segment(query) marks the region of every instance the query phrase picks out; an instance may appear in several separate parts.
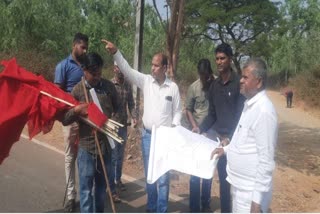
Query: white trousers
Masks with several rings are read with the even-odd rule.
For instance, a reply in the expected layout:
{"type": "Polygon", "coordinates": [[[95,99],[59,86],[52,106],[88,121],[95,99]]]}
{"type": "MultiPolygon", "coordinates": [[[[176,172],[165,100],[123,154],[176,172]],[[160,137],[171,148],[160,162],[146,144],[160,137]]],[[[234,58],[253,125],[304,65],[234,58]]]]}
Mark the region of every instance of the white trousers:
{"type": "Polygon", "coordinates": [[[75,143],[78,138],[79,133],[79,129],[78,124],[75,122],[70,125],[66,126],[63,126],[63,131],[65,150],[65,168],[66,184],[68,184],[67,189],[67,196],[68,200],[75,199],[76,199],[76,195],[75,176],[75,164],[77,156],[77,147],[75,143]]]}
{"type": "MultiPolygon", "coordinates": [[[[253,192],[240,189],[237,188],[231,185],[232,206],[232,212],[235,213],[250,213],[251,208],[252,198],[253,192]]],[[[268,192],[264,193],[262,199],[260,206],[261,206],[261,211],[264,213],[268,212],[269,206],[271,202],[272,194],[272,189],[268,192]]]]}

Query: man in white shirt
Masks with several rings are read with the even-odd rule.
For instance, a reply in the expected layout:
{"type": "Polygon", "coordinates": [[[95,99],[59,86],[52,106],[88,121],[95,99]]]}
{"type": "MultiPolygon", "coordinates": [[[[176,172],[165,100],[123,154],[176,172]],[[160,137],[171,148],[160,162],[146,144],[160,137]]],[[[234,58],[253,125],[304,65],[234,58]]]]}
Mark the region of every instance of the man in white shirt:
{"type": "MultiPolygon", "coordinates": [[[[115,61],[128,81],[138,86],[143,91],[144,97],[144,111],[142,119],[143,120],[142,141],[142,151],[144,164],[145,176],[147,176],[151,138],[151,132],[153,124],[157,127],[161,126],[171,126],[180,125],[181,114],[182,112],[181,107],[179,90],[177,85],[166,77],[167,63],[167,58],[164,54],[160,53],[155,54],[152,60],[151,75],[147,75],[139,72],[131,68],[115,45],[105,39],[101,41],[106,45],[106,49],[112,54],[115,61]]],[[[162,176],[153,184],[146,184],[147,194],[147,208],[146,212],[168,212],[169,182],[169,173],[167,173],[162,176]]]]}
{"type": "Polygon", "coordinates": [[[227,181],[231,184],[232,204],[232,212],[267,212],[271,201],[272,193],[272,173],[275,167],[274,154],[275,147],[277,142],[278,130],[277,114],[273,105],[267,96],[265,91],[265,87],[267,75],[267,68],[265,62],[257,57],[249,60],[244,65],[240,82],[240,91],[246,98],[242,114],[234,133],[230,144],[222,148],[218,148],[214,150],[212,155],[217,154],[220,156],[226,152],[227,158],[227,181]]]}

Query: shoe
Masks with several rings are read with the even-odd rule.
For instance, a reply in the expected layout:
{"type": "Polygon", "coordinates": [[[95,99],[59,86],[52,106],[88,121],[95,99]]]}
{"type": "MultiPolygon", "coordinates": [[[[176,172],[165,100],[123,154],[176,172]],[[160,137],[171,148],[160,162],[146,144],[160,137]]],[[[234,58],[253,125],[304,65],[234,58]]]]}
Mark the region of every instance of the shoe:
{"type": "Polygon", "coordinates": [[[112,197],[113,202],[116,203],[121,203],[122,202],[118,195],[119,194],[113,194],[112,197]]]}
{"type": "Polygon", "coordinates": [[[124,191],[126,190],[126,188],[124,184],[120,181],[118,181],[117,183],[116,181],[116,186],[119,190],[124,191]]]}
{"type": "Polygon", "coordinates": [[[70,199],[70,201],[69,199],[65,205],[64,210],[65,213],[71,213],[75,211],[75,199],[70,199]]]}

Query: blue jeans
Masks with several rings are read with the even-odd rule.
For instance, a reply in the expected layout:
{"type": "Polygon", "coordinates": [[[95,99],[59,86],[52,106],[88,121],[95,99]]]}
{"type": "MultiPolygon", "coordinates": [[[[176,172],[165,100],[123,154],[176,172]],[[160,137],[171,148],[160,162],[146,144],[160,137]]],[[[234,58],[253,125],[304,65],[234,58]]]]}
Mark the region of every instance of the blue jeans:
{"type": "MultiPolygon", "coordinates": [[[[78,165],[79,180],[80,204],[80,211],[86,213],[100,212],[104,212],[104,204],[106,200],[106,184],[104,176],[103,170],[100,159],[98,155],[94,155],[81,148],[79,148],[77,161],[78,165]]],[[[107,169],[107,173],[110,174],[108,169],[110,169],[111,165],[111,159],[106,154],[102,157],[107,169]]]]}
{"type": "MultiPolygon", "coordinates": [[[[147,211],[152,212],[156,212],[160,213],[167,212],[168,208],[169,190],[169,179],[170,175],[168,171],[158,179],[155,183],[151,184],[146,183],[147,197],[147,211]]],[[[142,132],[142,152],[144,165],[145,177],[147,177],[148,164],[149,160],[150,149],[151,139],[151,134],[147,132],[143,129],[142,132]]]]}
{"type": "Polygon", "coordinates": [[[127,139],[127,127],[120,127],[119,130],[118,134],[124,141],[122,144],[115,142],[115,147],[116,148],[112,149],[112,169],[109,176],[109,182],[111,189],[112,193],[114,193],[116,192],[115,185],[114,181],[118,182],[121,181],[122,171],[123,162],[124,156],[124,152],[127,139]]]}
{"type": "Polygon", "coordinates": [[[190,196],[189,200],[190,212],[194,213],[198,213],[201,212],[201,209],[210,208],[211,190],[212,179],[202,179],[196,176],[191,176],[190,179],[190,196]],[[202,181],[201,194],[200,191],[200,183],[201,179],[202,181]],[[201,201],[201,208],[200,205],[200,199],[201,201]]]}
{"type": "Polygon", "coordinates": [[[224,155],[220,157],[218,163],[217,162],[218,171],[220,186],[220,201],[221,213],[228,213],[232,212],[231,207],[230,187],[230,185],[226,179],[227,175],[226,168],[227,162],[226,155],[224,155]]]}

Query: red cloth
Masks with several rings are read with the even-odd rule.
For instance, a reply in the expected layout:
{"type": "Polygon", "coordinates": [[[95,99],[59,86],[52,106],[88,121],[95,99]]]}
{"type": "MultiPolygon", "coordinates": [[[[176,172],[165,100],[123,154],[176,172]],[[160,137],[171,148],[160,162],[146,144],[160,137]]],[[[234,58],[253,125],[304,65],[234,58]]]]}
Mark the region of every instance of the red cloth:
{"type": "Polygon", "coordinates": [[[62,116],[65,111],[71,108],[70,106],[55,100],[47,96],[40,94],[41,90],[67,101],[75,105],[79,104],[74,98],[53,84],[47,81],[41,76],[37,76],[21,67],[17,64],[15,58],[8,61],[3,61],[0,63],[6,67],[0,75],[0,139],[0,164],[7,157],[12,146],[15,142],[19,140],[20,135],[26,123],[28,123],[28,130],[30,139],[42,131],[45,133],[49,132],[52,128],[55,120],[62,116]]]}
{"type": "MultiPolygon", "coordinates": [[[[41,90],[53,96],[61,99],[75,105],[80,104],[70,94],[66,93],[54,84],[45,80],[42,76],[37,76],[21,67],[16,63],[16,59],[14,58],[7,61],[3,61],[0,63],[6,67],[0,75],[0,165],[8,155],[11,148],[14,143],[19,140],[22,131],[27,122],[28,126],[28,130],[30,139],[42,131],[44,134],[49,132],[52,128],[55,120],[60,120],[66,110],[70,109],[71,106],[40,93],[41,90]]],[[[107,121],[107,117],[98,109],[96,105],[91,104],[88,110],[88,115],[90,120],[100,127],[107,121]]]]}
{"type": "Polygon", "coordinates": [[[12,80],[5,80],[0,76],[0,95],[1,99],[0,110],[0,139],[0,164],[9,154],[9,152],[14,142],[18,141],[21,133],[25,125],[29,118],[28,117],[30,111],[35,104],[37,99],[38,93],[31,88],[24,84],[16,84],[16,81],[12,80]]]}
{"type": "Polygon", "coordinates": [[[89,120],[90,120],[94,123],[101,128],[108,119],[106,115],[102,113],[100,109],[94,103],[90,103],[88,107],[88,116],[89,120]]]}

